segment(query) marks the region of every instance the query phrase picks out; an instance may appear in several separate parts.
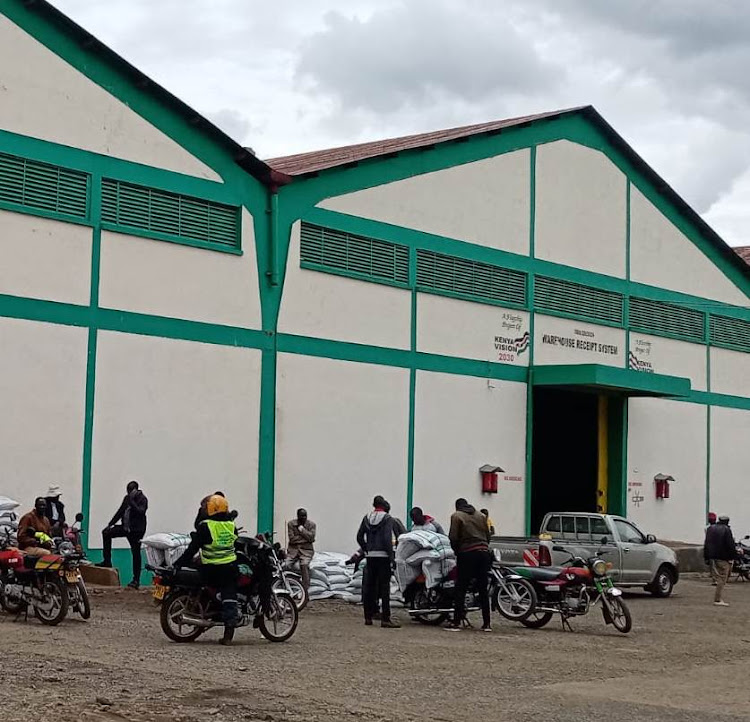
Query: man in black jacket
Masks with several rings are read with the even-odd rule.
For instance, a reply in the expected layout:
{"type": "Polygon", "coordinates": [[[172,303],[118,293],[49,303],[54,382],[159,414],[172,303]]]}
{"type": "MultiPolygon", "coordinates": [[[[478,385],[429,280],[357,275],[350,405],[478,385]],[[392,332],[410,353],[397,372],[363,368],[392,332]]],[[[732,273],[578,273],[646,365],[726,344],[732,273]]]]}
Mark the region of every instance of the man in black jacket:
{"type": "Polygon", "coordinates": [[[736,546],[729,523],[729,516],[720,516],[717,523],[709,526],[706,531],[704,549],[704,558],[710,562],[715,575],[716,585],[714,604],[723,607],[730,606],[722,598],[723,591],[731,573],[732,563],[736,555],[736,546]]]}
{"type": "Polygon", "coordinates": [[[390,505],[382,496],[378,495],[373,500],[373,511],[363,518],[357,534],[357,542],[366,555],[366,571],[363,577],[363,601],[365,625],[371,626],[380,599],[382,606],[381,628],[400,628],[399,624],[391,619],[390,596],[391,565],[394,557],[393,539],[394,533],[394,521],[388,512],[390,505]]]}
{"type": "Polygon", "coordinates": [[[132,555],[133,579],[127,586],[136,590],[139,588],[141,568],[141,541],[145,534],[147,524],[146,513],[148,506],[148,500],[140,489],[137,481],[130,481],[126,487],[126,495],[117,511],[107,526],[102,532],[103,542],[103,561],[96,566],[111,567],[112,539],[126,537],[130,546],[132,555]],[[117,521],[123,522],[118,526],[117,521]]]}

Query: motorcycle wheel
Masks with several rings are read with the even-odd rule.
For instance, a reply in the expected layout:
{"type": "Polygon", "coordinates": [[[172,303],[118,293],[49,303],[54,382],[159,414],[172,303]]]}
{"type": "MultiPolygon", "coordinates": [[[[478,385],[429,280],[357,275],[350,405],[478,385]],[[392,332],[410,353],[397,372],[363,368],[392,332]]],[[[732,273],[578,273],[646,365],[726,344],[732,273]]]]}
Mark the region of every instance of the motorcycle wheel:
{"type": "Polygon", "coordinates": [[[186,591],[178,590],[169,594],[162,604],[160,614],[161,627],[166,636],[173,641],[179,643],[186,643],[195,641],[207,628],[182,623],[182,614],[190,610],[198,616],[203,616],[203,610],[199,609],[195,613],[192,595],[186,591]]]}
{"type": "MultiPolygon", "coordinates": [[[[287,577],[286,581],[289,587],[291,598],[300,613],[307,605],[309,601],[309,596],[308,592],[300,581],[293,577],[287,577]]],[[[278,579],[273,583],[273,587],[274,592],[287,592],[283,579],[278,579]]]]}
{"type": "Polygon", "coordinates": [[[34,605],[34,613],[41,623],[50,626],[56,626],[66,617],[69,607],[69,602],[68,593],[62,582],[57,579],[44,581],[41,592],[42,594],[42,599],[46,602],[44,607],[34,605]]]}
{"type": "Polygon", "coordinates": [[[522,624],[528,628],[537,629],[544,627],[553,617],[553,612],[543,612],[533,611],[526,619],[522,620],[522,624]]]}
{"type": "Polygon", "coordinates": [[[505,580],[503,585],[499,585],[495,587],[493,602],[495,607],[502,616],[512,621],[522,622],[534,612],[537,604],[537,597],[533,586],[527,581],[523,579],[505,580]]]}
{"type": "Polygon", "coordinates": [[[74,591],[73,594],[75,598],[73,606],[76,612],[80,615],[82,619],[87,620],[90,618],[91,614],[90,600],[84,582],[80,578],[76,585],[75,593],[74,591]]]}
{"type": "MultiPolygon", "coordinates": [[[[438,612],[438,613],[418,615],[412,615],[419,623],[430,626],[437,626],[444,623],[450,616],[446,613],[438,612]]],[[[430,602],[425,599],[425,591],[419,590],[410,603],[410,610],[417,610],[428,606],[430,602]]]]}
{"type": "Polygon", "coordinates": [[[2,585],[0,582],[0,607],[6,612],[10,614],[17,614],[21,612],[23,608],[23,601],[20,600],[16,601],[12,601],[1,591],[2,585]]]}
{"type": "Polygon", "coordinates": [[[628,633],[632,627],[632,618],[629,609],[623,600],[617,597],[602,601],[607,608],[603,607],[604,616],[606,621],[608,610],[612,625],[616,630],[624,634],[628,633]]]}
{"type": "Polygon", "coordinates": [[[261,616],[259,623],[259,627],[262,634],[266,639],[272,642],[283,642],[289,639],[295,632],[298,624],[299,614],[298,609],[289,594],[272,594],[270,614],[261,616]]]}

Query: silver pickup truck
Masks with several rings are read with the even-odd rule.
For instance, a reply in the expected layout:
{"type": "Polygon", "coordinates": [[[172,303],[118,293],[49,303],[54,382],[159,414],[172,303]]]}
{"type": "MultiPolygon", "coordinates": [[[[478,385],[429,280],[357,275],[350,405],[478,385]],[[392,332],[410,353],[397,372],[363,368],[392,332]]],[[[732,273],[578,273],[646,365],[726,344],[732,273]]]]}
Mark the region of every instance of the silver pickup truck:
{"type": "Polygon", "coordinates": [[[554,566],[562,564],[571,555],[551,548],[556,545],[563,546],[572,553],[586,558],[602,550],[604,559],[612,563],[611,575],[619,587],[642,587],[656,596],[665,597],[670,595],[679,578],[679,569],[676,555],[672,549],[656,542],[655,536],[642,533],[634,523],[618,516],[589,513],[565,512],[553,512],[544,517],[538,537],[492,537],[491,548],[499,550],[503,564],[514,566],[526,565],[541,557],[554,566]],[[540,545],[547,547],[540,555],[540,545]]]}

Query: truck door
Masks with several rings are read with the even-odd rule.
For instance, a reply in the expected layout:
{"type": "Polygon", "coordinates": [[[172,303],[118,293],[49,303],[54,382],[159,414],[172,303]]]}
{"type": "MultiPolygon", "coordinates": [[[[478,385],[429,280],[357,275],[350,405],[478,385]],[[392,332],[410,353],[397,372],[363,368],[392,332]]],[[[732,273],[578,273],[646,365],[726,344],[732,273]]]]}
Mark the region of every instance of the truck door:
{"type": "Polygon", "coordinates": [[[647,584],[653,576],[652,568],[654,563],[654,551],[643,535],[635,526],[624,520],[614,519],[614,525],[621,542],[622,564],[623,571],[622,582],[634,584],[647,584]]]}
{"type": "Polygon", "coordinates": [[[592,539],[596,544],[595,553],[601,548],[607,552],[601,555],[603,559],[612,564],[611,578],[615,581],[623,581],[622,570],[622,553],[620,547],[616,544],[614,535],[607,522],[604,517],[592,517],[590,522],[592,539]],[[601,546],[601,539],[606,538],[607,544],[601,546]]]}

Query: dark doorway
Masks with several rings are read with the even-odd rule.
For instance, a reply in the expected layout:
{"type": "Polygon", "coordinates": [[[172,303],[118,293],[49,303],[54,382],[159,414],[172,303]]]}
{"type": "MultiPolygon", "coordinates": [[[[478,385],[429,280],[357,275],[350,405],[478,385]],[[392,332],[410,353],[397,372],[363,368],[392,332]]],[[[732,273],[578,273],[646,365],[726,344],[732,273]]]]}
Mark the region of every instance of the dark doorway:
{"type": "Polygon", "coordinates": [[[538,387],[533,389],[533,404],[531,532],[538,533],[541,522],[546,513],[554,511],[570,511],[593,512],[597,510],[598,454],[598,395],[538,387]]]}

